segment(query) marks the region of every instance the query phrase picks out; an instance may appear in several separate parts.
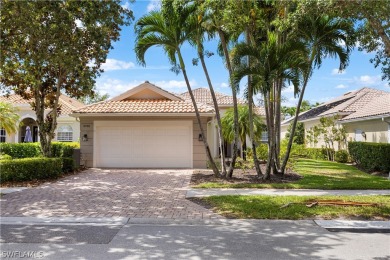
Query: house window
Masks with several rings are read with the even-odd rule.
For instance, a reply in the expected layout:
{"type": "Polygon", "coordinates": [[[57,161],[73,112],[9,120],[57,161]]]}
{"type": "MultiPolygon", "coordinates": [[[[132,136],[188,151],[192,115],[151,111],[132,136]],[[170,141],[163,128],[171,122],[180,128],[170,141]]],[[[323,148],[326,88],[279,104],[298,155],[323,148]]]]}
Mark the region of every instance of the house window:
{"type": "Polygon", "coordinates": [[[268,132],[267,131],[263,131],[261,134],[261,142],[267,142],[268,140],[268,132]]]}
{"type": "Polygon", "coordinates": [[[73,141],[73,130],[71,126],[67,125],[63,125],[58,128],[57,136],[57,140],[60,141],[65,142],[69,142],[73,141]]]}
{"type": "Polygon", "coordinates": [[[355,129],[355,141],[359,142],[363,141],[362,130],[360,129],[355,129]]]}
{"type": "Polygon", "coordinates": [[[4,128],[1,128],[0,131],[0,142],[2,143],[6,142],[6,132],[4,128]]]}

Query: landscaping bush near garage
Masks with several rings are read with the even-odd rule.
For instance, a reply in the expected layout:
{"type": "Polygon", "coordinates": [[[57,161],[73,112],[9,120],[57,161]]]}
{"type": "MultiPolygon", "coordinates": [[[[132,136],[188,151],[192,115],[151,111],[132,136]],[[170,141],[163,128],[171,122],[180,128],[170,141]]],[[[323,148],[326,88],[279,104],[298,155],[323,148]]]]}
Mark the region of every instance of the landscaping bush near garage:
{"type": "Polygon", "coordinates": [[[79,148],[79,143],[74,142],[70,143],[52,142],[52,154],[53,158],[44,158],[41,152],[39,143],[4,143],[0,144],[0,148],[1,154],[0,158],[1,176],[1,182],[12,181],[24,181],[35,180],[58,177],[59,173],[73,172],[76,168],[75,163],[72,157],[74,148],[79,148]],[[60,163],[53,166],[51,160],[53,159],[60,163]],[[60,165],[59,172],[57,171],[58,165],[60,165]],[[15,176],[11,176],[13,171],[15,176]]]}
{"type": "Polygon", "coordinates": [[[28,181],[40,179],[48,179],[55,178],[60,176],[62,172],[63,162],[62,158],[48,158],[40,157],[38,158],[28,158],[8,160],[2,160],[1,165],[0,178],[1,182],[14,181],[28,181]]]}
{"type": "Polygon", "coordinates": [[[349,153],[353,160],[360,167],[365,170],[370,171],[381,171],[390,172],[390,144],[382,143],[355,142],[349,142],[348,147],[349,153]]]}

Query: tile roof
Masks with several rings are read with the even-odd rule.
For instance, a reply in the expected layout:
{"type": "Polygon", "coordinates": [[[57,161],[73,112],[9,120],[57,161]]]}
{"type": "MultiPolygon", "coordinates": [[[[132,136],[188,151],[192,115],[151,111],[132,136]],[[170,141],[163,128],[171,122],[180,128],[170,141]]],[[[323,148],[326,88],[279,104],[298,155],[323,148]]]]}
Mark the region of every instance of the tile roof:
{"type": "MultiPolygon", "coordinates": [[[[196,101],[199,105],[201,103],[213,106],[213,102],[210,90],[207,88],[197,88],[192,91],[196,101]]],[[[218,105],[221,106],[233,106],[233,97],[219,92],[215,92],[216,97],[218,105]]],[[[264,107],[255,107],[254,110],[255,113],[261,116],[265,116],[265,112],[264,107]]],[[[192,101],[188,92],[183,92],[185,93],[180,94],[181,97],[190,102],[192,101]]],[[[242,99],[238,98],[237,100],[239,105],[240,104],[242,105],[246,104],[246,101],[242,99]]]]}
{"type": "MultiPolygon", "coordinates": [[[[341,96],[331,100],[311,109],[300,114],[298,118],[299,121],[307,120],[322,117],[328,115],[343,113],[351,114],[356,112],[362,109],[366,105],[370,103],[375,99],[384,95],[390,94],[385,91],[365,87],[361,89],[351,92],[349,92],[341,96]]],[[[293,117],[281,123],[286,124],[292,121],[294,117],[293,117]]]]}
{"type": "Polygon", "coordinates": [[[360,109],[342,119],[341,121],[353,119],[363,119],[367,117],[377,116],[382,115],[390,115],[390,93],[378,97],[373,98],[370,103],[368,103],[360,109]]]}
{"type": "MultiPolygon", "coordinates": [[[[143,100],[136,100],[114,101],[105,101],[86,106],[80,109],[73,111],[75,113],[195,113],[194,107],[191,102],[185,101],[159,100],[150,100],[147,99],[143,100]]],[[[210,113],[215,112],[213,108],[209,106],[204,104],[198,105],[198,109],[200,113],[210,113]]]]}
{"type": "MultiPolygon", "coordinates": [[[[63,94],[61,94],[59,98],[59,103],[61,106],[61,115],[59,116],[64,116],[69,114],[74,110],[78,109],[85,106],[83,103],[73,98],[71,98],[63,94]]],[[[15,105],[29,104],[34,100],[32,99],[25,99],[19,95],[15,94],[11,94],[7,96],[0,96],[0,101],[11,103],[15,105]]]]}
{"type": "MultiPolygon", "coordinates": [[[[192,90],[195,99],[197,103],[205,103],[203,104],[213,105],[213,102],[210,90],[207,88],[199,88],[192,90]]],[[[220,105],[233,105],[233,97],[219,92],[215,92],[216,100],[217,98],[217,103],[220,105]]],[[[185,92],[179,95],[186,100],[191,101],[190,97],[189,92],[185,92]]],[[[237,98],[238,104],[245,104],[244,100],[237,98]]]]}

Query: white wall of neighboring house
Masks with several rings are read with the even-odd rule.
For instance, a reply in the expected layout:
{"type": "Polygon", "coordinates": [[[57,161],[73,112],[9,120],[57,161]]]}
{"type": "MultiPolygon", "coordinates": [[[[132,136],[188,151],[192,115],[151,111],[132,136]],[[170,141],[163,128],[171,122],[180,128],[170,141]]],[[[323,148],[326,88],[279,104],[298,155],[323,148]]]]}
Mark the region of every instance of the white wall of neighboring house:
{"type": "MultiPolygon", "coordinates": [[[[58,131],[59,127],[62,126],[69,126],[73,129],[72,136],[72,141],[76,142],[79,141],[80,135],[80,123],[76,118],[68,116],[69,115],[65,115],[57,118],[57,123],[56,136],[53,141],[57,141],[58,131]]],[[[17,106],[19,110],[20,119],[19,120],[18,125],[24,120],[31,119],[35,121],[36,121],[36,116],[35,112],[31,109],[30,105],[23,105],[25,104],[17,106]]],[[[17,132],[13,134],[6,134],[6,142],[11,143],[19,143],[21,138],[23,134],[20,130],[22,128],[18,128],[17,132]]]]}
{"type": "Polygon", "coordinates": [[[347,141],[357,141],[368,142],[385,143],[389,143],[389,134],[390,136],[389,123],[385,122],[380,118],[376,119],[351,122],[346,123],[342,123],[347,131],[347,141]],[[364,133],[365,137],[361,134],[364,133]]]}

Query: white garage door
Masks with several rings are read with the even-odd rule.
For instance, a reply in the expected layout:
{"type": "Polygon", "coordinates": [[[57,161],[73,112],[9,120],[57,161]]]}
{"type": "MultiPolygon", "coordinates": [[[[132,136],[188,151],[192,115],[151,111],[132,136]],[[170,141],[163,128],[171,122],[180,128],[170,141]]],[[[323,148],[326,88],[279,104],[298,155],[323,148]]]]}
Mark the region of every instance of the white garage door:
{"type": "Polygon", "coordinates": [[[95,121],[94,160],[95,167],[126,168],[192,168],[192,121],[150,121],[146,122],[138,121],[95,121]]]}

